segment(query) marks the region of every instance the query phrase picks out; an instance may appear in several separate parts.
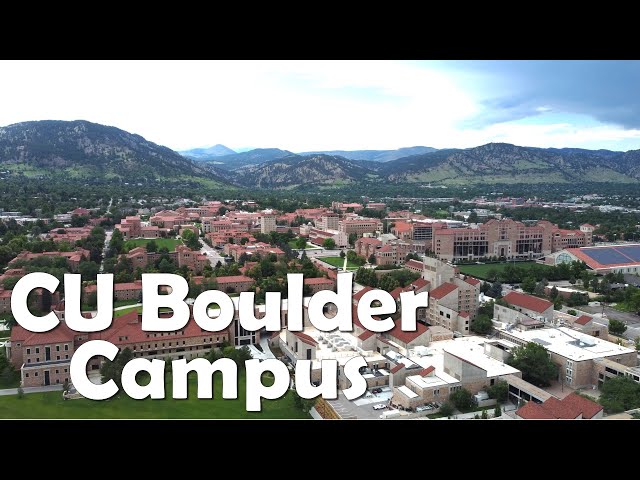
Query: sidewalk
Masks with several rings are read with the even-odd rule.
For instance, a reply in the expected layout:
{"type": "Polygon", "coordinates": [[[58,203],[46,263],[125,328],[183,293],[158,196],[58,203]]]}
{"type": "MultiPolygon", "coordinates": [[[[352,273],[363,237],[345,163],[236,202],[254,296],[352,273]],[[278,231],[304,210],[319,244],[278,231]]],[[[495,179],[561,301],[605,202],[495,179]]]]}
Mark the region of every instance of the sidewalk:
{"type": "MultiPolygon", "coordinates": [[[[62,391],[63,387],[62,385],[48,385],[50,386],[28,387],[22,388],[25,394],[46,392],[55,391],[62,391]]],[[[17,387],[12,389],[0,389],[0,396],[11,395],[18,395],[18,391],[17,387]]]]}

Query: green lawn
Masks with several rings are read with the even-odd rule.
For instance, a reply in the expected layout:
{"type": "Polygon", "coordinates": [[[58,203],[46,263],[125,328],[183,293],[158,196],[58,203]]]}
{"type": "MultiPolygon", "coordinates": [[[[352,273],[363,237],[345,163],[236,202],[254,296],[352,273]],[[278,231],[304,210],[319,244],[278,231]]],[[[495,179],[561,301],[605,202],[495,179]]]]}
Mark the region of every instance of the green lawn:
{"type": "MultiPolygon", "coordinates": [[[[292,392],[288,392],[284,397],[274,400],[262,400],[262,412],[247,412],[245,401],[246,384],[244,371],[238,373],[238,398],[234,400],[221,399],[222,379],[220,372],[214,375],[214,399],[197,399],[197,379],[194,373],[190,374],[189,383],[189,399],[177,400],[171,398],[171,381],[167,382],[166,399],[156,400],[135,400],[122,392],[110,399],[102,401],[94,401],[86,399],[63,400],[61,391],[27,394],[20,400],[17,395],[0,396],[0,418],[30,418],[75,419],[80,418],[117,419],[122,418],[145,419],[149,418],[162,419],[229,419],[233,418],[262,419],[307,419],[311,416],[296,408],[293,402],[292,392]]],[[[264,383],[268,384],[269,380],[265,378],[264,383]]]]}
{"type": "Polygon", "coordinates": [[[134,305],[138,303],[141,303],[136,299],[132,299],[130,300],[118,300],[114,301],[113,306],[114,308],[121,307],[129,305],[134,305]]]}
{"type": "MultiPolygon", "coordinates": [[[[344,264],[344,259],[340,257],[318,257],[318,259],[327,263],[335,267],[342,268],[344,264]]],[[[347,269],[356,269],[360,266],[350,261],[347,261],[347,269]]]]}
{"type": "Polygon", "coordinates": [[[129,240],[125,242],[125,249],[129,250],[139,246],[146,247],[147,243],[153,240],[156,244],[159,249],[165,247],[171,252],[175,250],[176,245],[182,243],[181,240],[170,238],[157,238],[155,239],[137,239],[129,240]]]}
{"type": "Polygon", "coordinates": [[[532,262],[505,262],[501,263],[479,264],[462,264],[458,265],[460,272],[464,274],[473,276],[482,279],[486,279],[487,272],[493,269],[500,272],[508,265],[514,265],[523,268],[531,265],[535,265],[535,262],[531,261],[532,262]]]}
{"type": "MultiPolygon", "coordinates": [[[[296,245],[296,240],[298,239],[295,239],[288,242],[289,246],[293,249],[299,249],[296,245]]],[[[309,243],[307,241],[305,248],[303,249],[316,249],[321,248],[317,246],[309,243]]]]}
{"type": "Polygon", "coordinates": [[[614,309],[621,312],[626,312],[635,313],[636,309],[631,305],[624,302],[619,302],[611,306],[614,309]]]}
{"type": "Polygon", "coordinates": [[[138,312],[142,312],[142,306],[136,306],[138,307],[134,307],[113,311],[113,316],[114,318],[119,317],[128,313],[134,310],[137,310],[138,312]]]}

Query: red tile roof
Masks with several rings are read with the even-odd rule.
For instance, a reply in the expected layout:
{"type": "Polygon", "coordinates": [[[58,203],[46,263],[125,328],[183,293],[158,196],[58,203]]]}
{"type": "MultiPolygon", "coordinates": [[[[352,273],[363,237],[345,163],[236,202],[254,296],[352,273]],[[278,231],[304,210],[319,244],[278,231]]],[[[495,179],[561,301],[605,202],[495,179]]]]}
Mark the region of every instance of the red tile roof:
{"type": "Polygon", "coordinates": [[[520,417],[526,419],[557,419],[552,414],[544,409],[541,404],[536,403],[532,401],[530,401],[516,411],[516,414],[520,417]]]}
{"type": "Polygon", "coordinates": [[[252,283],[256,281],[252,278],[247,276],[241,275],[234,275],[230,276],[211,277],[212,280],[216,280],[218,284],[231,283],[240,283],[247,282],[252,283]]]}
{"type": "Polygon", "coordinates": [[[417,290],[423,288],[429,284],[430,284],[430,282],[423,278],[420,278],[411,283],[411,285],[415,287],[414,289],[417,290]]]}
{"type": "Polygon", "coordinates": [[[597,403],[581,396],[574,392],[561,400],[551,397],[541,404],[533,402],[529,402],[515,412],[522,418],[531,419],[577,419],[582,413],[582,417],[586,419],[591,419],[601,411],[603,407],[597,403]]]}
{"type": "Polygon", "coordinates": [[[509,304],[530,310],[541,313],[548,309],[553,307],[553,303],[544,299],[521,293],[512,291],[502,298],[509,304]]]}
{"type": "Polygon", "coordinates": [[[401,322],[398,321],[394,327],[390,331],[386,332],[387,335],[403,343],[409,343],[428,331],[428,327],[420,323],[417,323],[415,331],[403,331],[400,327],[401,322]]]}
{"type": "Polygon", "coordinates": [[[477,279],[473,277],[466,277],[465,280],[468,284],[475,286],[479,284],[480,284],[480,280],[477,279]]]}
{"type": "Polygon", "coordinates": [[[441,285],[430,292],[429,294],[430,298],[441,299],[448,295],[459,287],[454,284],[446,282],[441,285]]]}
{"type": "Polygon", "coordinates": [[[398,300],[400,298],[400,294],[405,290],[401,287],[398,287],[396,288],[390,292],[390,295],[396,300],[398,300]]]}
{"type": "Polygon", "coordinates": [[[314,278],[305,278],[304,280],[304,284],[309,285],[320,285],[329,284],[333,285],[333,280],[323,277],[318,277],[314,278]]]}
{"type": "Polygon", "coordinates": [[[405,266],[422,270],[423,268],[423,262],[418,261],[413,259],[411,259],[405,263],[405,266]]]}
{"type": "Polygon", "coordinates": [[[469,312],[464,311],[460,311],[458,315],[462,317],[465,317],[466,318],[470,316],[469,312]]]}
{"type": "Polygon", "coordinates": [[[404,364],[400,363],[399,363],[391,369],[390,372],[394,374],[401,370],[403,367],[404,369],[404,364]]]}
{"type": "Polygon", "coordinates": [[[562,400],[562,402],[569,405],[574,409],[582,412],[583,418],[590,419],[600,412],[603,408],[603,406],[599,404],[581,396],[574,392],[569,395],[562,400]]]}
{"type": "Polygon", "coordinates": [[[358,338],[364,341],[371,337],[373,334],[374,336],[374,332],[367,330],[366,331],[359,335],[358,338]]]}
{"type": "Polygon", "coordinates": [[[308,335],[301,332],[292,332],[292,333],[305,343],[313,346],[317,346],[318,342],[308,335]]]}
{"type": "Polygon", "coordinates": [[[362,244],[377,245],[381,245],[382,243],[380,240],[373,238],[362,237],[357,241],[362,244]]]}
{"type": "Polygon", "coordinates": [[[589,323],[592,319],[593,318],[587,315],[583,315],[576,319],[574,323],[581,325],[583,325],[583,326],[589,323]]]}
{"type": "MultiPolygon", "coordinates": [[[[43,345],[52,343],[73,342],[76,333],[69,328],[63,321],[58,326],[48,332],[38,333],[33,333],[27,332],[28,336],[23,341],[23,346],[39,345],[43,345]]],[[[13,340],[13,329],[12,331],[12,342],[13,340]]]]}
{"type": "Polygon", "coordinates": [[[373,288],[369,286],[367,286],[355,294],[354,293],[353,298],[355,301],[359,301],[362,297],[363,295],[369,291],[373,290],[373,288]]]}
{"type": "Polygon", "coordinates": [[[435,367],[434,366],[430,366],[423,369],[419,372],[419,375],[423,377],[426,376],[435,371],[435,367]]]}

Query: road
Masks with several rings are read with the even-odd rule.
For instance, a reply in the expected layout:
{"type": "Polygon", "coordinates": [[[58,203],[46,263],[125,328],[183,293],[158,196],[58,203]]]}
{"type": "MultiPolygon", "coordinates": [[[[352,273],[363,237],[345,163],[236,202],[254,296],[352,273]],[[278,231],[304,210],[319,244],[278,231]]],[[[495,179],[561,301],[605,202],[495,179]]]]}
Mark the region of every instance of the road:
{"type": "Polygon", "coordinates": [[[223,266],[225,263],[224,257],[221,255],[220,251],[213,248],[204,242],[202,238],[199,239],[201,246],[200,252],[208,257],[211,265],[214,269],[216,265],[219,261],[223,266]]]}
{"type": "Polygon", "coordinates": [[[106,236],[105,237],[105,243],[103,249],[102,255],[103,259],[100,265],[99,269],[99,273],[103,273],[104,264],[104,260],[106,257],[107,249],[108,251],[110,241],[113,234],[113,230],[108,230],[110,231],[105,231],[106,236]]]}
{"type": "MultiPolygon", "coordinates": [[[[607,306],[604,307],[604,311],[606,318],[602,317],[603,306],[581,306],[573,309],[577,311],[581,311],[593,317],[596,323],[604,324],[608,326],[609,319],[613,319],[621,321],[627,325],[627,329],[623,336],[628,339],[633,340],[640,335],[640,316],[626,312],[621,312],[607,306]]],[[[566,307],[563,311],[567,311],[566,307]]]]}

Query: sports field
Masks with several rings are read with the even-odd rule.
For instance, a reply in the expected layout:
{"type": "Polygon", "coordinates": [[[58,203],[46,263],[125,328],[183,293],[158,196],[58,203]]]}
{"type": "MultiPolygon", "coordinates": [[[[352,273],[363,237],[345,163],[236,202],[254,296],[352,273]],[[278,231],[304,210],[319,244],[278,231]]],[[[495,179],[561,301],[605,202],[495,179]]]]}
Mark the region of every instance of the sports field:
{"type": "Polygon", "coordinates": [[[484,264],[462,264],[458,266],[461,273],[486,280],[487,274],[489,271],[494,270],[500,273],[508,265],[513,265],[520,268],[528,268],[532,265],[536,265],[536,263],[532,261],[533,262],[508,262],[484,264]]]}

